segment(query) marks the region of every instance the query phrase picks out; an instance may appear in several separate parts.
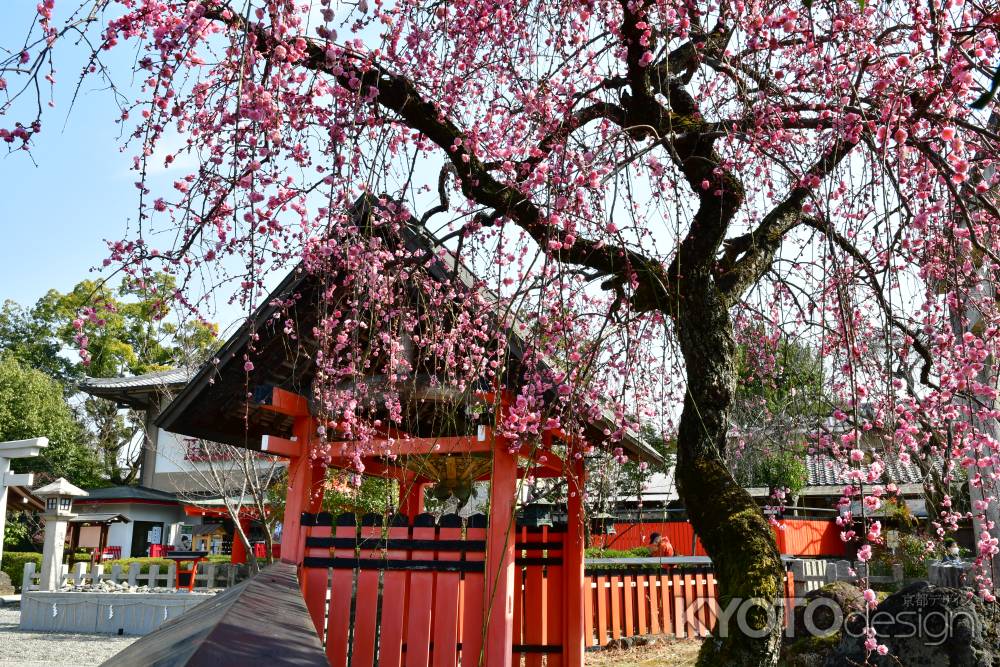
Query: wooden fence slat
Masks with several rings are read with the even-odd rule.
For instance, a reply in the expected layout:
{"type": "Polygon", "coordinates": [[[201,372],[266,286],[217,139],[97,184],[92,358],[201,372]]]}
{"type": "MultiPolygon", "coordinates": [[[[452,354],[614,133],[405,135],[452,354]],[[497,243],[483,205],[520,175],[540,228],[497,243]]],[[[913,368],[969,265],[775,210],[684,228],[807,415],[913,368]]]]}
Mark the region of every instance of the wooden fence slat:
{"type": "MultiPolygon", "coordinates": [[[[404,613],[406,594],[407,572],[399,570],[386,570],[383,575],[382,612],[379,633],[379,667],[400,667],[402,660],[402,651],[404,636],[404,613]]],[[[395,514],[390,520],[388,535],[389,539],[405,539],[410,535],[407,517],[395,514]]],[[[407,560],[408,550],[390,549],[386,553],[388,559],[397,560],[407,560]]]]}
{"type": "MultiPolygon", "coordinates": [[[[329,576],[329,568],[309,567],[302,570],[299,579],[301,589],[305,603],[321,641],[325,640],[325,622],[329,576]]],[[[331,537],[332,531],[329,515],[324,515],[323,525],[306,525],[312,522],[312,518],[304,515],[301,520],[303,524],[306,538],[313,537],[324,538],[331,537]]],[[[323,557],[329,555],[329,549],[321,547],[307,547],[303,554],[308,557],[323,557]]],[[[214,567],[210,572],[206,570],[206,578],[214,578],[214,567]]]]}
{"type": "MultiPolygon", "coordinates": [[[[479,665],[482,648],[484,624],[484,612],[485,572],[464,572],[461,583],[462,595],[462,667],[475,667],[479,665]]],[[[484,541],[486,537],[486,517],[480,514],[470,516],[467,522],[466,541],[484,541]]],[[[485,552],[469,551],[464,554],[464,560],[478,562],[485,560],[485,552]]]]}
{"type": "Polygon", "coordinates": [[[674,611],[673,619],[674,623],[674,634],[677,639],[683,638],[685,630],[684,604],[683,579],[675,570],[671,577],[671,583],[674,611]]]}
{"type": "Polygon", "coordinates": [[[584,611],[584,632],[585,646],[590,647],[595,645],[595,608],[596,602],[595,581],[593,577],[589,576],[584,576],[584,589],[585,593],[584,600],[586,607],[584,611]]]}
{"type": "Polygon", "coordinates": [[[686,573],[683,578],[684,580],[684,604],[686,632],[688,638],[692,640],[695,636],[697,628],[693,624],[688,622],[688,610],[691,609],[695,599],[695,581],[696,577],[686,573]]]}
{"type": "Polygon", "coordinates": [[[660,593],[657,586],[658,578],[654,575],[647,578],[648,584],[649,617],[650,631],[653,635],[662,633],[660,605],[659,602],[660,593]]]}
{"type": "Polygon", "coordinates": [[[709,572],[706,577],[707,579],[707,595],[709,599],[709,605],[708,628],[709,632],[714,632],[716,626],[718,622],[718,593],[716,580],[713,573],[709,572]]]}
{"type": "MultiPolygon", "coordinates": [[[[411,571],[409,583],[405,663],[407,667],[428,667],[430,658],[431,615],[427,610],[433,608],[434,582],[434,573],[427,571],[411,571]]],[[[413,540],[434,540],[435,534],[434,516],[425,513],[415,516],[412,533],[413,540]]],[[[435,554],[434,550],[413,550],[411,558],[415,560],[432,560],[435,554]]]]}
{"type": "Polygon", "coordinates": [[[524,593],[524,570],[522,566],[515,564],[514,572],[513,618],[512,642],[514,645],[523,643],[523,619],[524,607],[523,603],[524,593]]]}
{"type": "MultiPolygon", "coordinates": [[[[563,646],[564,641],[563,632],[563,570],[561,560],[564,555],[565,537],[565,530],[561,526],[559,530],[548,528],[543,532],[544,540],[558,545],[558,550],[553,546],[548,551],[548,556],[554,558],[545,568],[546,606],[545,644],[551,646],[563,646]],[[556,555],[560,560],[555,561],[556,555]]],[[[549,653],[546,660],[546,667],[562,667],[562,653],[549,653]]]]}
{"type": "MultiPolygon", "coordinates": [[[[349,645],[350,615],[355,575],[355,570],[347,568],[333,568],[330,587],[329,603],[327,616],[326,655],[332,667],[345,667],[347,663],[349,645]]],[[[348,538],[354,541],[358,540],[354,514],[341,514],[336,521],[337,525],[334,533],[337,538],[348,538]]],[[[333,551],[334,558],[355,558],[355,549],[339,547],[333,551]]]]}
{"type": "MultiPolygon", "coordinates": [[[[376,569],[360,569],[357,574],[357,586],[355,596],[354,634],[351,664],[369,666],[374,662],[378,629],[377,624],[378,594],[380,570],[376,569]]],[[[382,536],[382,516],[373,514],[362,517],[360,533],[361,539],[371,538],[376,539],[382,536]]],[[[379,549],[363,548],[359,557],[367,559],[373,558],[378,559],[383,555],[379,549]]]]}
{"type": "Polygon", "coordinates": [[[636,597],[637,605],[636,609],[637,617],[637,633],[641,635],[648,634],[649,630],[648,619],[648,604],[646,598],[647,594],[646,589],[647,583],[647,579],[645,575],[636,575],[636,597]]]}
{"type": "MultiPolygon", "coordinates": [[[[545,643],[547,614],[546,605],[552,602],[547,596],[544,573],[544,566],[540,564],[528,564],[525,568],[524,599],[527,603],[522,602],[524,622],[522,635],[524,644],[533,645],[541,645],[545,643]]],[[[542,667],[542,654],[529,652],[524,655],[524,667],[542,667]]],[[[542,541],[548,533],[538,530],[526,532],[526,541],[542,541]]],[[[541,549],[528,549],[524,551],[527,558],[541,558],[545,552],[541,549]]]]}
{"type": "Polygon", "coordinates": [[[634,609],[637,596],[635,589],[635,576],[628,574],[623,577],[624,628],[624,637],[630,637],[635,636],[634,609]]]}
{"type": "MultiPolygon", "coordinates": [[[[458,661],[459,593],[461,577],[460,572],[437,572],[433,612],[433,667],[456,667],[458,661]]],[[[460,540],[462,535],[461,518],[456,514],[443,516],[440,521],[439,540],[460,540]]],[[[436,559],[440,561],[457,561],[462,557],[459,551],[439,551],[436,559]]]]}
{"type": "Polygon", "coordinates": [[[597,587],[597,608],[598,612],[597,617],[598,646],[605,646],[608,642],[608,577],[599,574],[596,579],[597,587]]]}
{"type": "Polygon", "coordinates": [[[703,637],[707,636],[708,619],[707,615],[708,611],[707,605],[701,602],[707,599],[707,581],[704,573],[697,573],[694,575],[696,583],[695,594],[695,599],[699,606],[697,612],[698,628],[697,628],[699,636],[703,637]]]}
{"type": "Polygon", "coordinates": [[[621,577],[612,575],[609,579],[610,605],[610,624],[611,636],[613,640],[619,640],[621,636],[622,619],[621,600],[622,596],[621,577]]]}
{"type": "Polygon", "coordinates": [[[673,607],[671,597],[672,591],[669,577],[665,569],[663,574],[659,575],[659,596],[660,608],[662,615],[662,620],[661,631],[665,634],[669,634],[672,627],[673,607]]]}

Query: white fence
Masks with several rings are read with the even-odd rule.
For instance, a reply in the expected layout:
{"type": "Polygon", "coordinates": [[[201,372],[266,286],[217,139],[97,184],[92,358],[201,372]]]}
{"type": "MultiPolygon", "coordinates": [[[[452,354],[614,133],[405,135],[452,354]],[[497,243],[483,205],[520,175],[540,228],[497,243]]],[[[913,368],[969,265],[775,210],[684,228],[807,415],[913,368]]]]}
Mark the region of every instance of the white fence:
{"type": "MultiPolygon", "coordinates": [[[[793,573],[796,597],[801,597],[811,591],[833,582],[840,581],[855,583],[865,578],[866,563],[854,563],[844,560],[809,559],[796,559],[788,562],[789,569],[793,573]]],[[[889,583],[902,584],[907,583],[901,564],[893,564],[891,575],[873,575],[866,577],[870,583],[889,583]]]]}
{"type": "MultiPolygon", "coordinates": [[[[77,562],[71,572],[64,564],[61,584],[70,583],[74,585],[94,585],[107,581],[117,584],[126,583],[131,586],[147,586],[151,588],[176,588],[176,563],[170,563],[164,570],[157,564],[150,564],[147,573],[140,573],[140,563],[131,563],[126,571],[119,564],[115,564],[106,572],[103,565],[77,562]]],[[[195,589],[207,589],[228,587],[247,578],[248,572],[246,565],[222,564],[202,562],[198,564],[195,580],[195,589]]],[[[22,591],[38,591],[40,574],[36,570],[35,562],[27,562],[24,567],[22,583],[22,591]]]]}

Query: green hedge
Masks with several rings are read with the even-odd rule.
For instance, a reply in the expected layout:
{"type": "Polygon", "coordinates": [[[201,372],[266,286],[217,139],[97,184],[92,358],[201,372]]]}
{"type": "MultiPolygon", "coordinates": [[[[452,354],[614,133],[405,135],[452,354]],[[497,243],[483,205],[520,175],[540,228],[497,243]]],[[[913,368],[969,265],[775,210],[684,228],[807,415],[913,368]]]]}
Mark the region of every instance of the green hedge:
{"type": "Polygon", "coordinates": [[[7,573],[16,589],[20,590],[22,583],[24,565],[28,562],[34,562],[36,565],[36,572],[40,570],[42,559],[42,554],[33,552],[15,552],[5,551],[0,566],[3,572],[7,573]]]}
{"type": "Polygon", "coordinates": [[[585,556],[588,558],[640,558],[651,557],[653,551],[648,547],[635,547],[627,550],[605,549],[598,547],[592,547],[585,550],[585,556]]]}

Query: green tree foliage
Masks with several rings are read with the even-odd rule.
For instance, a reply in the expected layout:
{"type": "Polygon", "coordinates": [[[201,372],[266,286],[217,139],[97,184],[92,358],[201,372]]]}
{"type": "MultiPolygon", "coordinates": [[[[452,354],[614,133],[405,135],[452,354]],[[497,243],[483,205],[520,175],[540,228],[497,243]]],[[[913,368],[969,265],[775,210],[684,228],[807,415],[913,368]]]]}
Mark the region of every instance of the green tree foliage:
{"type": "MultiPolygon", "coordinates": [[[[198,321],[179,324],[166,321],[176,289],[174,277],[165,274],[155,274],[141,281],[127,280],[117,287],[99,281],[85,280],[66,293],[50,289],[30,310],[8,300],[0,311],[0,353],[61,382],[67,396],[75,395],[77,383],[85,377],[115,377],[140,374],[177,366],[196,365],[208,357],[217,345],[217,328],[210,323],[198,321]],[[89,362],[84,364],[77,349],[84,338],[89,362]]],[[[91,445],[88,450],[103,472],[103,477],[112,484],[128,484],[133,482],[138,471],[139,451],[134,445],[142,424],[142,415],[119,410],[111,401],[89,397],[78,402],[75,412],[80,425],[80,441],[91,445]]]]}
{"type": "Polygon", "coordinates": [[[29,310],[12,301],[4,301],[0,314],[0,351],[30,367],[36,369],[61,382],[65,387],[70,388],[82,375],[82,366],[74,362],[70,357],[61,354],[65,345],[54,336],[51,322],[41,318],[36,310],[29,310]]]}
{"type": "Polygon", "coordinates": [[[806,482],[808,473],[802,452],[794,449],[788,451],[776,451],[764,456],[750,458],[749,472],[745,481],[748,486],[766,487],[770,489],[787,489],[793,496],[798,494],[806,482]]]}
{"type": "Polygon", "coordinates": [[[19,472],[37,472],[44,478],[66,477],[79,486],[96,486],[102,483],[101,469],[92,449],[87,444],[88,436],[67,402],[61,385],[41,371],[30,368],[13,358],[0,355],[0,441],[24,439],[42,436],[49,438],[49,445],[38,458],[16,459],[11,465],[19,472]]]}
{"type": "MultiPolygon", "coordinates": [[[[395,511],[399,504],[399,495],[398,484],[395,480],[370,476],[362,476],[358,485],[349,472],[339,469],[328,469],[323,495],[321,510],[335,516],[344,513],[354,513],[360,516],[368,513],[383,514],[395,511]]],[[[287,492],[287,470],[277,482],[268,487],[267,493],[271,514],[279,518],[283,516],[287,492]]]]}
{"type": "Polygon", "coordinates": [[[812,348],[791,339],[781,339],[771,346],[763,336],[750,336],[756,345],[741,344],[738,351],[738,381],[732,416],[734,422],[726,459],[737,481],[746,486],[790,489],[793,496],[802,488],[808,478],[804,461],[808,434],[815,431],[832,412],[834,403],[825,387],[822,361],[812,348]]]}
{"type": "Polygon", "coordinates": [[[90,377],[111,377],[142,374],[174,366],[200,363],[215,349],[217,329],[212,324],[197,321],[178,325],[164,321],[171,311],[170,305],[176,291],[175,279],[171,276],[160,272],[141,282],[127,280],[115,289],[105,283],[88,280],[82,281],[66,294],[51,290],[37,302],[32,312],[36,318],[48,325],[51,336],[57,339],[65,349],[78,345],[77,336],[87,336],[86,348],[91,360],[84,370],[90,377]]]}
{"type": "Polygon", "coordinates": [[[735,402],[737,406],[736,415],[743,421],[750,422],[754,420],[749,414],[755,412],[763,419],[777,417],[801,423],[825,418],[831,411],[831,401],[824,389],[822,361],[813,349],[790,339],[781,339],[774,349],[752,349],[746,344],[740,345],[738,352],[737,389],[735,402]]]}

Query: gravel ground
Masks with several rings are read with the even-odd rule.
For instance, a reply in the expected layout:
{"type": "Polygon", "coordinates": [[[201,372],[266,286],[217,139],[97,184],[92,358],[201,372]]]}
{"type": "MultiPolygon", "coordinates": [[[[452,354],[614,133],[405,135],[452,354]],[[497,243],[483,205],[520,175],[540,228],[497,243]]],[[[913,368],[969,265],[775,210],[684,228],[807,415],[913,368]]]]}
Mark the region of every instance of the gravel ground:
{"type": "Polygon", "coordinates": [[[695,665],[701,644],[701,640],[666,640],[660,641],[653,645],[624,650],[607,650],[588,653],[586,660],[588,667],[691,667],[695,665]]]}
{"type": "Polygon", "coordinates": [[[139,637],[126,637],[86,634],[64,634],[37,632],[23,632],[18,629],[20,609],[0,608],[0,667],[43,667],[53,665],[98,665],[135,641],[139,637]]]}

